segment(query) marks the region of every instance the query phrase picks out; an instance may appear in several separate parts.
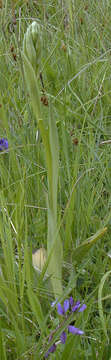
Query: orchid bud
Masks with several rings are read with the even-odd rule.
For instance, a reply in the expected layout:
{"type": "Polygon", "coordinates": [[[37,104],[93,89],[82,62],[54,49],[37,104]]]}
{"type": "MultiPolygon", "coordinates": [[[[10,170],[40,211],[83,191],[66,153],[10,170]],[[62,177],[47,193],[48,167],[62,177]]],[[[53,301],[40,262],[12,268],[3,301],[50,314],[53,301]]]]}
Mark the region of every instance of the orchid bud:
{"type": "Polygon", "coordinates": [[[37,75],[40,64],[41,58],[41,38],[40,27],[39,25],[35,20],[28,28],[24,37],[23,44],[23,51],[28,60],[31,64],[36,75],[37,75]]]}
{"type": "Polygon", "coordinates": [[[22,56],[23,60],[23,64],[25,79],[27,86],[28,92],[30,96],[32,102],[32,106],[34,113],[35,116],[37,120],[41,119],[41,110],[40,97],[40,93],[38,85],[37,76],[39,69],[41,58],[41,41],[40,28],[38,24],[34,21],[28,28],[25,35],[24,34],[23,47],[22,56]]]}

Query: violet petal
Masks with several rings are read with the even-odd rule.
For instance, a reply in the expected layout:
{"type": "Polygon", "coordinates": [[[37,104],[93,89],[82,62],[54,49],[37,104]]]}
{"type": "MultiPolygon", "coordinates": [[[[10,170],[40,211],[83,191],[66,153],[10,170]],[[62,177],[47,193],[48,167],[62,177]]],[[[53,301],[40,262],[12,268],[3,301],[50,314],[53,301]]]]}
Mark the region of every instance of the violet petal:
{"type": "Polygon", "coordinates": [[[69,300],[66,299],[64,302],[64,312],[66,313],[68,311],[69,307],[69,300]]]}
{"type": "Polygon", "coordinates": [[[80,306],[80,301],[77,301],[73,307],[72,308],[72,312],[75,312],[77,309],[78,311],[78,309],[80,306]]]}
{"type": "Polygon", "coordinates": [[[83,304],[78,311],[79,312],[83,312],[86,308],[87,307],[86,304],[83,304]]]}
{"type": "Polygon", "coordinates": [[[62,307],[60,303],[58,303],[57,306],[57,311],[59,315],[64,315],[64,309],[62,307]]]}
{"type": "Polygon", "coordinates": [[[45,358],[49,358],[48,357],[50,353],[54,353],[56,350],[56,344],[54,343],[49,349],[47,353],[45,354],[45,358]]]}
{"type": "Polygon", "coordinates": [[[0,151],[2,151],[8,149],[8,140],[4,138],[0,138],[0,151]]]}
{"type": "Polygon", "coordinates": [[[65,344],[67,336],[65,332],[62,332],[61,336],[60,337],[61,343],[64,344],[65,344]]]}
{"type": "Polygon", "coordinates": [[[70,297],[69,302],[71,306],[71,308],[74,304],[74,302],[73,297],[70,297]]]}
{"type": "Polygon", "coordinates": [[[73,334],[77,334],[80,335],[84,334],[84,332],[78,328],[77,328],[73,326],[69,325],[68,328],[69,332],[73,334]]]}

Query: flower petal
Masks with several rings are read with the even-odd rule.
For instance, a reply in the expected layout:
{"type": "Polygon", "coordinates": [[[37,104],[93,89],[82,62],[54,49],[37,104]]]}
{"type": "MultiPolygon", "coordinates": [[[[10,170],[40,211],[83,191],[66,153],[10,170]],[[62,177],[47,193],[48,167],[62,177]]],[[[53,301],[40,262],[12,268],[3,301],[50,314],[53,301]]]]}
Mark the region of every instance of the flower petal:
{"type": "Polygon", "coordinates": [[[73,334],[77,334],[80,335],[84,334],[84,332],[78,328],[77,328],[73,326],[69,325],[68,328],[69,332],[73,334]]]}
{"type": "Polygon", "coordinates": [[[66,299],[64,302],[64,312],[66,313],[68,311],[69,307],[69,300],[66,299]]]}
{"type": "Polygon", "coordinates": [[[45,354],[45,358],[49,358],[48,357],[50,353],[54,353],[56,350],[56,344],[54,343],[49,349],[47,353],[45,354]]]}
{"type": "Polygon", "coordinates": [[[57,306],[57,311],[59,315],[64,315],[64,309],[62,307],[60,303],[58,303],[57,306]]]}
{"type": "Polygon", "coordinates": [[[71,308],[74,304],[74,302],[73,297],[71,297],[69,298],[69,302],[71,306],[71,308]]]}
{"type": "Polygon", "coordinates": [[[4,138],[0,138],[0,151],[2,151],[6,149],[8,149],[8,140],[4,138]]]}
{"type": "Polygon", "coordinates": [[[87,308],[86,304],[83,304],[78,311],[78,312],[82,312],[87,308]]]}
{"type": "Polygon", "coordinates": [[[60,337],[61,343],[64,344],[65,344],[67,336],[65,332],[62,332],[61,336],[60,337]]]}
{"type": "Polygon", "coordinates": [[[73,312],[77,311],[80,306],[80,301],[77,301],[73,307],[72,308],[72,312],[73,312]]]}

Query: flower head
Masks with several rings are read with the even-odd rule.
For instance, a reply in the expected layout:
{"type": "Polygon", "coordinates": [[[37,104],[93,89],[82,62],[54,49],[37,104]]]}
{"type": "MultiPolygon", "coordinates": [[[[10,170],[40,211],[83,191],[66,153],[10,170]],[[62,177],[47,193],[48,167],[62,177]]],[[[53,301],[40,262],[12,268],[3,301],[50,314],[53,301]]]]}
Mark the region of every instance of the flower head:
{"type": "Polygon", "coordinates": [[[63,306],[59,303],[57,303],[57,311],[59,315],[63,315],[64,316],[66,312],[68,312],[69,309],[70,311],[71,312],[76,312],[78,309],[78,312],[83,312],[86,308],[86,304],[83,304],[81,307],[80,301],[78,301],[74,303],[74,301],[72,297],[71,296],[69,300],[66,299],[64,302],[63,306]]]}
{"type": "MultiPolygon", "coordinates": [[[[62,327],[62,326],[65,322],[66,319],[67,321],[69,316],[75,312],[83,312],[86,308],[86,304],[81,305],[80,301],[74,302],[74,300],[71,296],[69,299],[64,300],[64,302],[62,306],[61,303],[57,303],[57,299],[52,303],[52,307],[56,305],[58,314],[64,318],[64,322],[60,323],[56,329],[55,329],[54,333],[56,333],[57,329],[62,327]]],[[[71,333],[74,335],[83,335],[84,333],[81,329],[74,327],[76,326],[70,325],[70,320],[68,327],[67,325],[65,331],[62,331],[60,337],[60,342],[63,344],[65,344],[67,338],[67,334],[70,333],[71,333]]],[[[45,358],[47,358],[51,352],[52,353],[55,352],[57,344],[58,343],[54,343],[49,349],[47,353],[45,354],[45,358]]],[[[52,339],[54,334],[50,334],[49,339],[49,343],[52,339]]]]}
{"type": "MultiPolygon", "coordinates": [[[[59,303],[57,303],[57,310],[58,314],[63,316],[67,318],[72,314],[70,313],[77,312],[83,312],[86,308],[86,304],[81,305],[80,302],[81,301],[74,302],[74,300],[71,296],[68,301],[68,299],[67,299],[64,301],[63,306],[59,303]],[[68,311],[68,313],[67,317],[66,314],[68,311]]],[[[73,334],[82,335],[84,334],[84,332],[78,328],[75,327],[71,325],[70,325],[65,329],[67,330],[68,328],[68,332],[73,334]]],[[[61,335],[60,337],[61,343],[65,344],[67,336],[66,332],[64,330],[61,335]]]]}
{"type": "Polygon", "coordinates": [[[0,151],[7,150],[8,148],[8,140],[4,138],[0,138],[0,151]]]}

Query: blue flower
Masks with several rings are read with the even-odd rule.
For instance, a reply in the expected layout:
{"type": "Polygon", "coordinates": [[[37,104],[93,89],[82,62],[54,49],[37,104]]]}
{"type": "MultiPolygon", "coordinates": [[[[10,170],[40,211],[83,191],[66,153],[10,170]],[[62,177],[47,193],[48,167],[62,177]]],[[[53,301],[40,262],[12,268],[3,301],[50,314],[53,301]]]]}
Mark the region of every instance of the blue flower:
{"type": "Polygon", "coordinates": [[[45,358],[49,358],[48,357],[50,353],[54,353],[56,350],[56,344],[54,343],[49,349],[47,353],[45,354],[45,358]]]}
{"type": "Polygon", "coordinates": [[[77,301],[71,309],[73,313],[74,312],[77,311],[80,306],[80,301],[77,301]]]}
{"type": "MultiPolygon", "coordinates": [[[[80,301],[78,301],[74,303],[74,301],[72,297],[70,297],[68,301],[68,299],[64,300],[63,306],[62,307],[61,303],[57,303],[57,299],[53,302],[51,306],[53,307],[53,306],[57,305],[57,311],[59,315],[64,317],[65,320],[67,320],[70,315],[74,312],[83,312],[86,308],[86,304],[83,304],[81,305],[80,301]]],[[[67,334],[66,332],[67,330],[69,334],[70,333],[78,335],[83,335],[84,333],[83,331],[76,327],[72,325],[68,325],[65,331],[62,331],[61,335],[60,336],[60,342],[63,344],[65,344],[67,338],[67,334]]],[[[45,354],[45,358],[47,358],[48,357],[50,353],[52,353],[56,351],[56,347],[57,345],[55,342],[49,349],[47,353],[45,354]]],[[[58,327],[54,330],[54,332],[55,334],[57,330],[62,327],[63,323],[60,323],[58,327]]],[[[49,337],[49,343],[52,339],[53,337],[52,333],[49,337]]]]}
{"type": "Polygon", "coordinates": [[[60,337],[61,343],[64,344],[65,344],[67,337],[66,332],[62,332],[61,336],[60,337]]]}
{"type": "Polygon", "coordinates": [[[8,140],[4,138],[0,138],[0,151],[7,150],[8,148],[8,140]]]}
{"type": "Polygon", "coordinates": [[[74,312],[78,310],[78,312],[83,312],[86,308],[86,304],[83,304],[81,307],[80,301],[77,301],[75,304],[73,299],[71,296],[69,300],[65,300],[62,308],[62,305],[59,303],[57,303],[57,311],[59,315],[63,315],[64,316],[67,311],[70,310],[70,312],[74,312]]]}
{"type": "Polygon", "coordinates": [[[63,315],[68,311],[69,307],[70,303],[69,305],[69,300],[65,299],[67,300],[64,301],[63,308],[59,302],[57,305],[57,311],[59,315],[63,315]]]}
{"type": "Polygon", "coordinates": [[[84,334],[84,332],[78,328],[75,327],[71,325],[68,326],[68,331],[73,334],[77,334],[80,335],[84,334]]]}
{"type": "MultiPolygon", "coordinates": [[[[69,300],[65,300],[63,306],[59,303],[57,305],[57,311],[59,315],[65,316],[66,312],[68,312],[68,310],[70,310],[70,314],[77,311],[78,309],[78,312],[83,312],[86,308],[86,304],[83,304],[81,307],[80,301],[78,301],[74,303],[74,301],[72,297],[71,296],[69,300]]],[[[75,327],[71,325],[70,324],[67,328],[69,333],[80,335],[83,335],[84,333],[83,331],[78,328],[75,327]]],[[[60,339],[63,344],[65,344],[67,336],[65,332],[62,332],[60,339]]]]}
{"type": "Polygon", "coordinates": [[[78,311],[79,312],[83,312],[86,308],[87,307],[86,304],[83,304],[78,311]]]}
{"type": "Polygon", "coordinates": [[[69,298],[69,302],[71,306],[71,308],[74,304],[74,302],[73,297],[71,297],[69,298]]]}

